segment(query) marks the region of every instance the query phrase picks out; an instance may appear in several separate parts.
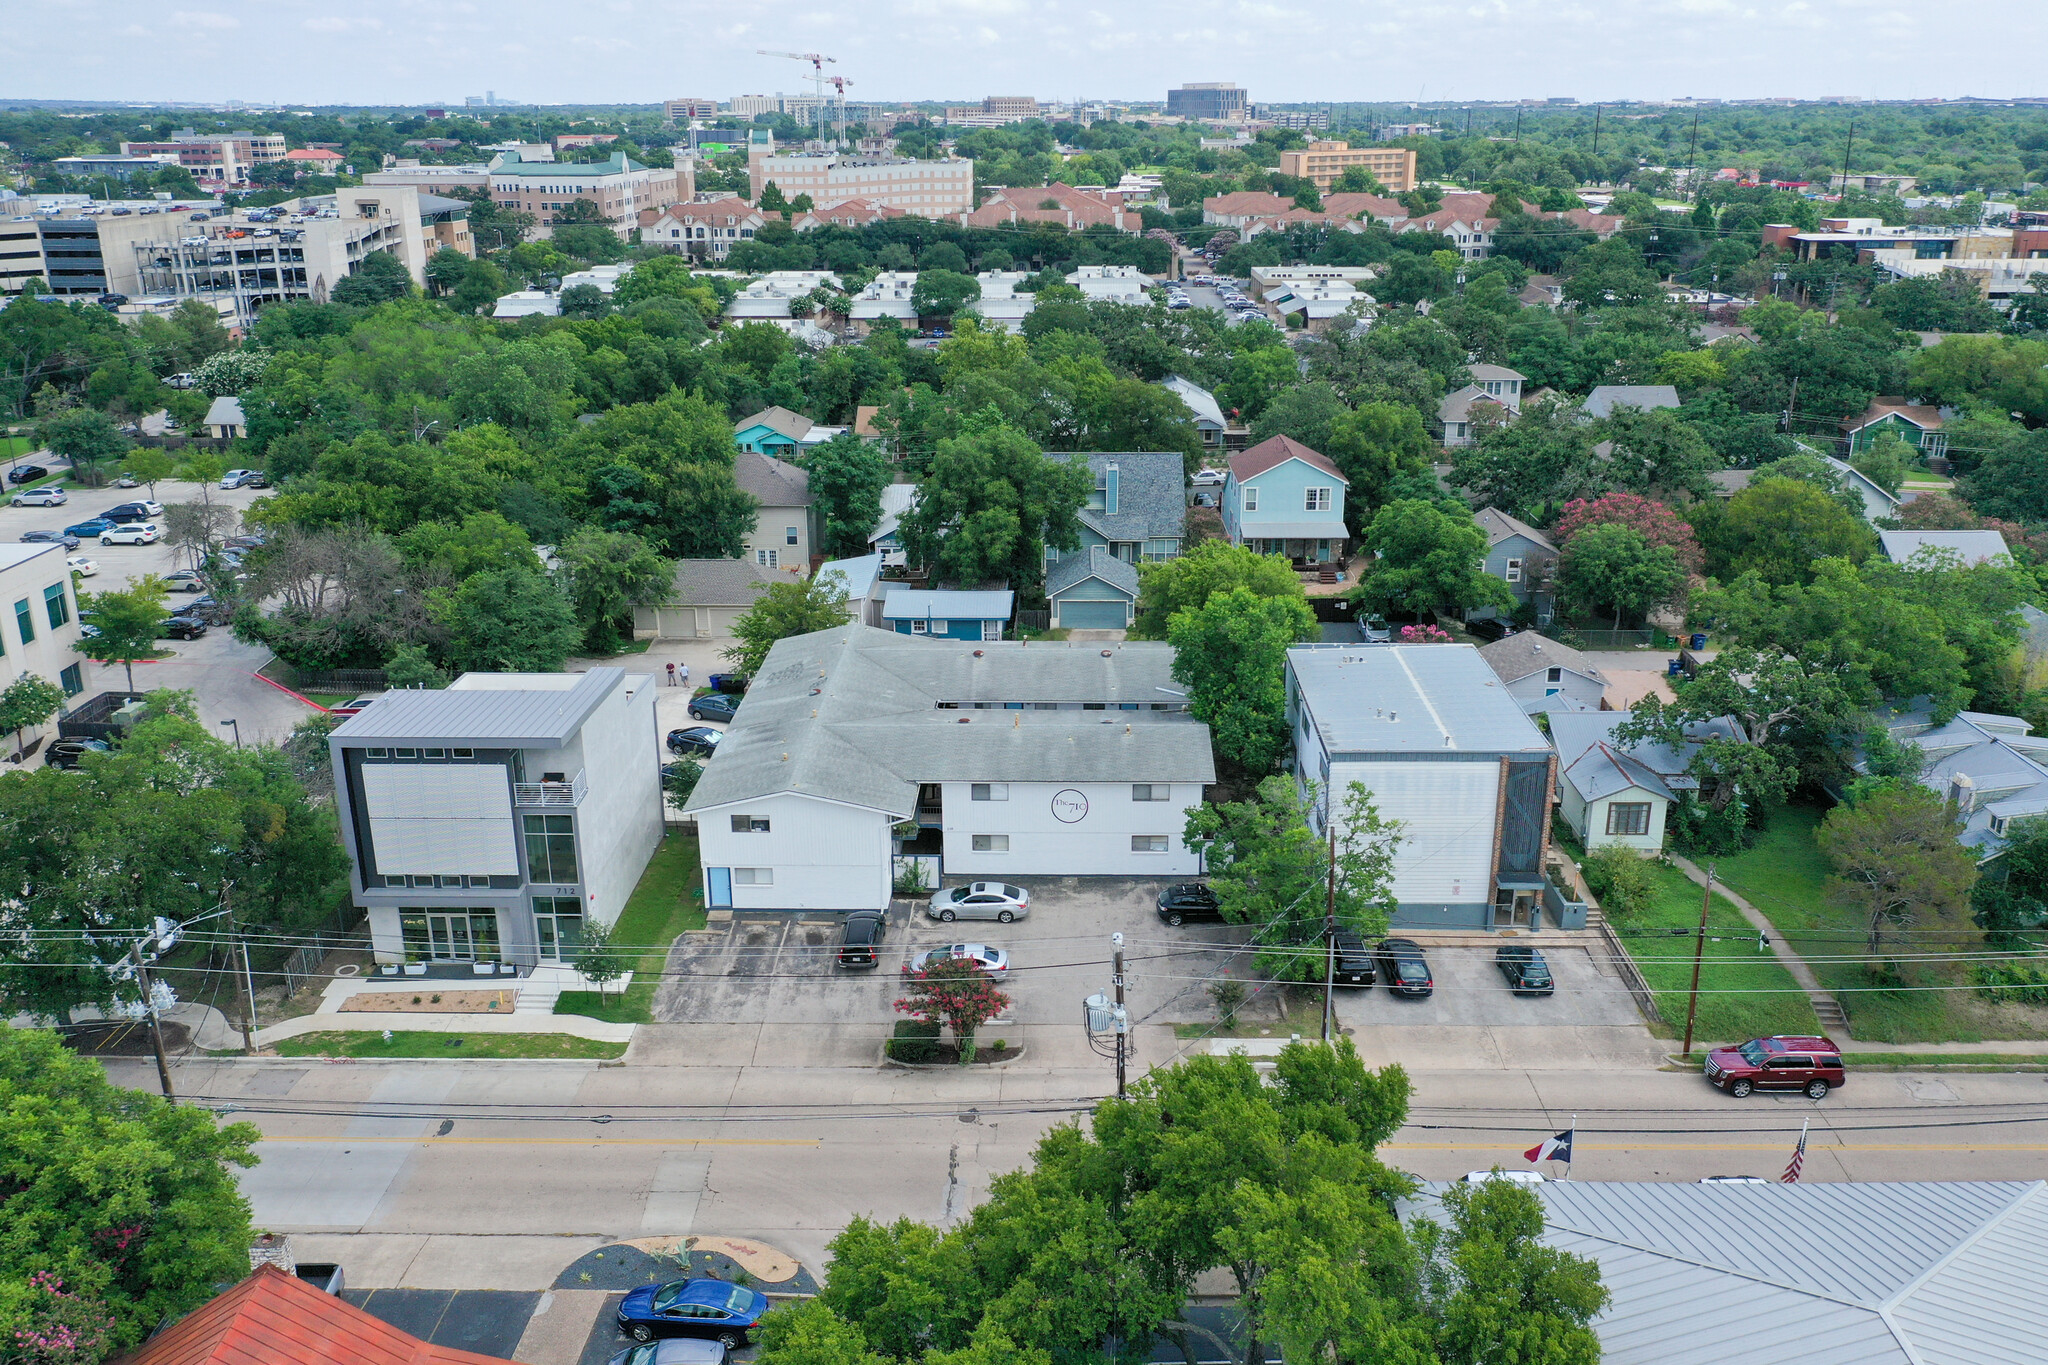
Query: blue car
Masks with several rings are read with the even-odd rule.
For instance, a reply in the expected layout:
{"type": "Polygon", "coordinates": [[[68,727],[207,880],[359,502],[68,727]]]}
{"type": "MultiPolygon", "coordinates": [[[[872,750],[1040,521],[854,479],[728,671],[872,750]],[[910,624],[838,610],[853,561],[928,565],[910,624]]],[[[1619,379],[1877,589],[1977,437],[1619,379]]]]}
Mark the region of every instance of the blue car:
{"type": "Polygon", "coordinates": [[[688,708],[690,718],[697,720],[731,721],[735,716],[739,703],[739,698],[720,693],[710,693],[692,700],[688,708]]]}
{"type": "Polygon", "coordinates": [[[99,516],[65,528],[65,534],[87,539],[96,538],[105,531],[114,528],[118,523],[104,516],[99,516]]]}
{"type": "Polygon", "coordinates": [[[679,1336],[710,1338],[732,1351],[744,1345],[770,1304],[765,1295],[723,1280],[704,1278],[641,1286],[627,1294],[616,1314],[620,1330],[638,1341],[679,1336]]]}

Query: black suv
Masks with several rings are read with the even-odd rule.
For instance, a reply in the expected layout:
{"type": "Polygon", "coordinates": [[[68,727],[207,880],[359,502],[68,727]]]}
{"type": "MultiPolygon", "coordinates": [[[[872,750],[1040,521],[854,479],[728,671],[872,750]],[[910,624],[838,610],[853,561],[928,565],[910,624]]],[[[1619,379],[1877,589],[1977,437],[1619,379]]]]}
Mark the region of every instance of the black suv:
{"type": "Polygon", "coordinates": [[[1335,950],[1334,981],[1339,984],[1372,987],[1376,982],[1377,976],[1374,958],[1366,943],[1353,932],[1339,928],[1334,935],[1335,950]]]}
{"type": "Polygon", "coordinates": [[[30,464],[16,466],[9,469],[7,477],[8,482],[16,484],[28,483],[48,476],[49,470],[42,466],[30,464]]]}
{"type": "Polygon", "coordinates": [[[1548,995],[1554,993],[1554,979],[1541,952],[1531,946],[1507,945],[1499,948],[1495,956],[1495,964],[1515,994],[1535,994],[1548,995]]]}
{"type": "Polygon", "coordinates": [[[849,914],[845,920],[842,941],[837,960],[841,968],[856,969],[875,968],[879,963],[879,948],[886,936],[886,914],[881,911],[857,911],[849,914]]]}
{"type": "Polygon", "coordinates": [[[1169,925],[1179,925],[1187,921],[1221,922],[1223,918],[1214,892],[1204,884],[1199,883],[1175,884],[1161,892],[1157,899],[1158,916],[1169,925]]]}
{"type": "Polygon", "coordinates": [[[1425,999],[1433,994],[1433,978],[1421,946],[1408,939],[1390,938],[1382,941],[1377,952],[1390,991],[1399,996],[1425,999]]]}
{"type": "Polygon", "coordinates": [[[45,752],[45,761],[50,766],[63,769],[74,769],[78,767],[80,759],[88,753],[108,753],[111,747],[106,741],[88,738],[61,738],[49,745],[45,752]]]}

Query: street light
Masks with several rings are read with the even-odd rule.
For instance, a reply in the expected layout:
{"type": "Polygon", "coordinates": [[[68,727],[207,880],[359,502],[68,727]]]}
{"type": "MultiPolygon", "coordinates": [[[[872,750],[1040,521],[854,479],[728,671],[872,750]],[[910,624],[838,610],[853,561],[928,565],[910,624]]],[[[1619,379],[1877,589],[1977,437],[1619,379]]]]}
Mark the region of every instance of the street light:
{"type": "Polygon", "coordinates": [[[238,719],[230,718],[219,721],[222,726],[232,727],[235,746],[238,751],[241,747],[238,719]]]}

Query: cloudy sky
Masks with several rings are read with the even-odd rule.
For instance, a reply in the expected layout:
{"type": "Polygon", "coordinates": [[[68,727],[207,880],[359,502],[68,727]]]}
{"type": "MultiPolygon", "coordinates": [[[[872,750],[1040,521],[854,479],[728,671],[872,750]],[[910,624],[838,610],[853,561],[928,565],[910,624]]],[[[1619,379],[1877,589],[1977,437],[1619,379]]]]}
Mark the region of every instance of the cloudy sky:
{"type": "Polygon", "coordinates": [[[356,104],[453,102],[488,89],[517,101],[646,103],[673,96],[805,91],[800,63],[755,54],[760,47],[832,53],[856,100],[971,99],[990,93],[1154,99],[1183,81],[1236,81],[1259,100],[1391,102],[1503,98],[1868,97],[2047,94],[2048,4],[1883,0],[1396,0],[1384,5],[1284,0],[725,0],[16,0],[4,25],[17,58],[0,69],[0,97],[356,104]]]}

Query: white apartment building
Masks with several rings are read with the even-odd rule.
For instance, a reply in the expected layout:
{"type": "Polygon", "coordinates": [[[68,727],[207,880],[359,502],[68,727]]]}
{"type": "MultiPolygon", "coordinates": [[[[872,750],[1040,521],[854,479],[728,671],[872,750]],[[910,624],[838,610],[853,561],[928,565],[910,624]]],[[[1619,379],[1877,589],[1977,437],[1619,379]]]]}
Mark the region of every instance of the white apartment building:
{"type": "Polygon", "coordinates": [[[938,854],[946,878],[1100,875],[1166,879],[1197,874],[1200,860],[1180,842],[1186,816],[1215,774],[1208,727],[1191,719],[1171,674],[1173,651],[1164,643],[1085,644],[947,640],[850,625],[777,642],[686,807],[699,824],[707,905],[737,909],[842,911],[888,907],[897,853],[938,854]],[[906,821],[918,830],[911,838],[895,833],[906,821]]]}
{"type": "Polygon", "coordinates": [[[823,205],[860,198],[929,218],[972,211],[974,204],[974,172],[972,160],[953,159],[937,161],[845,155],[828,152],[814,154],[754,155],[749,166],[752,193],[757,203],[766,184],[773,182],[789,200],[807,193],[815,204],[823,205]]]}
{"type": "Polygon", "coordinates": [[[888,317],[913,324],[917,316],[913,300],[913,293],[917,279],[917,271],[896,272],[886,271],[877,275],[851,302],[849,319],[855,323],[870,324],[878,318],[888,317]]]}
{"type": "Polygon", "coordinates": [[[735,320],[785,319],[792,317],[790,306],[792,301],[821,287],[840,289],[842,284],[837,276],[827,271],[774,271],[753,280],[731,300],[726,309],[726,316],[735,320]]]}
{"type": "MultiPolygon", "coordinates": [[[[68,698],[80,695],[84,687],[76,590],[66,563],[67,553],[60,543],[0,543],[0,689],[24,673],[32,673],[60,686],[68,698]]],[[[10,745],[15,737],[10,734],[3,737],[10,745]]]]}
{"type": "Polygon", "coordinates": [[[1134,266],[1090,265],[1081,267],[1066,276],[1066,282],[1080,290],[1088,299],[1132,304],[1146,302],[1146,292],[1155,281],[1134,266]]]}
{"type": "Polygon", "coordinates": [[[572,962],[586,924],[613,925],[664,834],[654,677],[601,666],[581,674],[465,674],[444,690],[388,692],[330,733],[329,744],[343,841],[353,862],[352,899],[367,914],[378,962],[539,964],[572,962]]]}
{"type": "Polygon", "coordinates": [[[595,163],[535,162],[509,152],[491,165],[490,178],[491,199],[501,207],[532,213],[539,224],[539,237],[550,237],[556,214],[578,199],[594,203],[621,235],[637,224],[642,210],[658,210],[693,196],[693,167],[687,160],[672,168],[650,168],[617,153],[607,161],[595,163]]]}
{"type": "Polygon", "coordinates": [[[1013,271],[982,271],[976,277],[981,286],[981,297],[967,308],[987,325],[998,326],[1012,333],[1020,333],[1023,322],[1035,307],[1037,298],[1033,292],[1017,293],[1016,285],[1029,278],[1029,272],[1013,271]]]}

